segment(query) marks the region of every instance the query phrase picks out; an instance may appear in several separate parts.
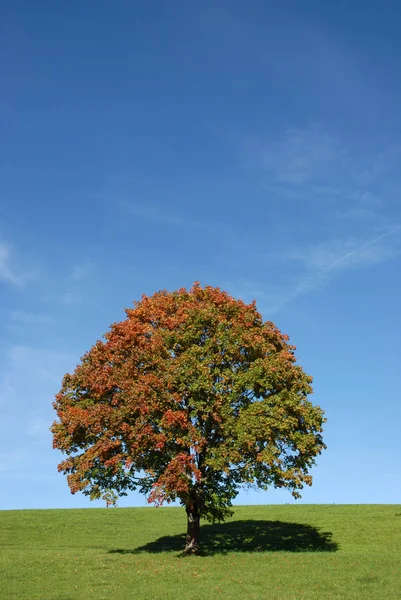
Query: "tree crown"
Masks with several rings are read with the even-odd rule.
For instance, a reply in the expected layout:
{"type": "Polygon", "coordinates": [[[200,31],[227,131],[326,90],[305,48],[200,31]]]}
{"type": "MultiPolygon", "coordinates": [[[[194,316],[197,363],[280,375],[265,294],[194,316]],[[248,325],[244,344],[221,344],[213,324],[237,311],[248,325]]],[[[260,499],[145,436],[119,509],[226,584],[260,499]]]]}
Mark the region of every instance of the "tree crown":
{"type": "Polygon", "coordinates": [[[114,325],[83,357],[73,373],[65,375],[61,390],[54,403],[58,418],[52,426],[54,446],[69,456],[58,466],[67,476],[71,492],[81,491],[93,498],[103,497],[109,502],[135,488],[148,495],[148,501],[158,504],[179,499],[185,507],[195,503],[201,515],[211,520],[222,519],[229,513],[232,500],[243,484],[265,489],[271,486],[289,488],[296,498],[305,484],[310,485],[312,480],[308,471],[324,447],[322,437],[323,411],[309,401],[312,379],[296,364],[294,348],[272,322],[264,322],[254,303],[248,305],[217,288],[196,283],[190,290],[162,291],[134,303],[134,308],[126,310],[126,319],[114,325]]]}

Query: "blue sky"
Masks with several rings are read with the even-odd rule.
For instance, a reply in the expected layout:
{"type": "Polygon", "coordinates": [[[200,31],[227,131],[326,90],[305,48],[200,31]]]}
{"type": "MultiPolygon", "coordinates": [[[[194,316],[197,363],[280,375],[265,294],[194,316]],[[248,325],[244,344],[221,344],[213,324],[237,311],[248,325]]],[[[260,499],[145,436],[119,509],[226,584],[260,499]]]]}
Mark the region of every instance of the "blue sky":
{"type": "MultiPolygon", "coordinates": [[[[400,4],[395,1],[203,1],[142,2],[93,0],[65,2],[16,0],[0,8],[0,508],[75,507],[95,505],[82,496],[72,496],[56,467],[62,456],[51,448],[52,400],[66,371],[73,369],[80,357],[141,294],[190,285],[196,280],[221,287],[247,301],[255,298],[265,318],[276,322],[298,348],[297,359],[315,379],[313,400],[327,411],[325,438],[328,448],[313,471],[314,486],[305,490],[301,503],[397,503],[401,497],[399,437],[401,373],[399,362],[401,287],[401,78],[400,4]]],[[[240,493],[237,503],[292,503],[289,492],[272,490],[264,493],[240,493]]],[[[147,501],[133,493],[120,505],[142,505],[147,501]]]]}

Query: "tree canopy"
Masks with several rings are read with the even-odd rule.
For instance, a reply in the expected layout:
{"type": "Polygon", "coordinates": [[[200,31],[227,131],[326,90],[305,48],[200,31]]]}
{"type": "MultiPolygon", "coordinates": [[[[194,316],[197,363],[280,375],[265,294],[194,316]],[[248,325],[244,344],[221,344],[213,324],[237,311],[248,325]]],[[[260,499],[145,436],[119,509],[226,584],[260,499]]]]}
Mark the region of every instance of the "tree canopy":
{"type": "Polygon", "coordinates": [[[71,493],[81,491],[93,498],[103,498],[109,503],[135,489],[147,495],[148,501],[157,505],[177,500],[185,507],[188,517],[187,552],[199,552],[199,522],[201,517],[211,521],[222,520],[231,513],[232,501],[243,485],[266,489],[270,486],[287,488],[298,498],[304,485],[311,485],[310,467],[325,446],[322,439],[323,410],[309,401],[312,379],[296,362],[293,346],[271,321],[264,322],[254,303],[246,304],[218,288],[196,284],[189,290],[161,291],[134,303],[134,308],[126,310],[126,319],[116,324],[85,354],[72,374],[66,374],[54,404],[58,417],[52,427],[54,446],[68,456],[59,466],[59,471],[66,473],[71,493]]]}

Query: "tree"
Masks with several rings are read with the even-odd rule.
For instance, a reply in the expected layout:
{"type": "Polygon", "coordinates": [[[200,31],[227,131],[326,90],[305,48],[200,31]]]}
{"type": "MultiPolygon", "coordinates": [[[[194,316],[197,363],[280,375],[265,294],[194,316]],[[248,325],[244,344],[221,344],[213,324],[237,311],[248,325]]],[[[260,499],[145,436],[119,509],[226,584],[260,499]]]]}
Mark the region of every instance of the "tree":
{"type": "Polygon", "coordinates": [[[312,479],[307,471],[325,446],[322,440],[323,411],[308,400],[312,380],[296,362],[293,347],[272,322],[264,322],[255,305],[236,300],[220,289],[195,283],[190,290],[183,289],[173,292],[161,291],[134,303],[134,309],[126,309],[126,319],[111,326],[103,341],[98,341],[83,357],[73,374],[66,374],[54,404],[58,418],[52,425],[53,445],[69,456],[57,468],[66,474],[71,493],[81,491],[93,499],[102,497],[109,504],[130,490],[137,489],[148,496],[148,501],[157,505],[177,500],[185,507],[187,515],[186,553],[199,553],[200,518],[220,522],[231,513],[232,501],[243,485],[264,489],[270,486],[289,488],[296,498],[305,484],[311,485],[312,479]]]}

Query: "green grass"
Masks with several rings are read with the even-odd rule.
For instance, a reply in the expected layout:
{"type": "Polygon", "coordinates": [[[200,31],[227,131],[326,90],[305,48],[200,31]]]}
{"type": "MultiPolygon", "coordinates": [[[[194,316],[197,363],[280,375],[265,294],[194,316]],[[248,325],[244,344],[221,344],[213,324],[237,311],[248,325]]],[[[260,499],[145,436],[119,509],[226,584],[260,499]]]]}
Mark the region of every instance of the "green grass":
{"type": "Polygon", "coordinates": [[[276,505],[236,507],[234,518],[221,525],[204,524],[202,528],[205,557],[183,557],[178,553],[183,546],[185,523],[185,512],[177,508],[50,510],[0,511],[0,600],[103,600],[162,600],[267,599],[271,600],[328,599],[399,600],[401,596],[401,505],[276,505]]]}

